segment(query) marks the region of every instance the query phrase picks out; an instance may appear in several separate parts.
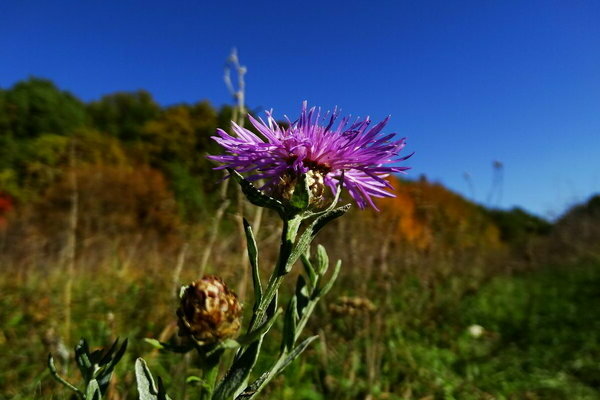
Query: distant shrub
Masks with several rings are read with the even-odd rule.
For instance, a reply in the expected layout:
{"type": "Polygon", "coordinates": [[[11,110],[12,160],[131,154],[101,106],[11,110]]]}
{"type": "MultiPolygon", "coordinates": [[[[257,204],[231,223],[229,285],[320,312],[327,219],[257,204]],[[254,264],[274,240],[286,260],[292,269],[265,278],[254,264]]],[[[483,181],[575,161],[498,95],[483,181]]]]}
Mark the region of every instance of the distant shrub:
{"type": "Polygon", "coordinates": [[[551,258],[559,256],[562,258],[575,259],[583,257],[592,257],[596,258],[600,257],[600,195],[595,195],[585,203],[575,206],[565,213],[555,224],[547,244],[540,253],[549,255],[551,258]]]}
{"type": "MultiPolygon", "coordinates": [[[[151,237],[160,238],[160,242],[167,244],[176,237],[179,227],[176,204],[161,172],[147,166],[131,167],[118,167],[101,164],[82,166],[75,171],[78,197],[78,237],[89,242],[99,242],[104,238],[109,242],[117,238],[124,239],[138,236],[146,238],[151,237]]],[[[68,215],[71,209],[71,197],[73,190],[70,172],[66,172],[61,179],[47,190],[37,211],[39,216],[38,221],[39,228],[49,237],[60,237],[67,229],[68,215]]]]}

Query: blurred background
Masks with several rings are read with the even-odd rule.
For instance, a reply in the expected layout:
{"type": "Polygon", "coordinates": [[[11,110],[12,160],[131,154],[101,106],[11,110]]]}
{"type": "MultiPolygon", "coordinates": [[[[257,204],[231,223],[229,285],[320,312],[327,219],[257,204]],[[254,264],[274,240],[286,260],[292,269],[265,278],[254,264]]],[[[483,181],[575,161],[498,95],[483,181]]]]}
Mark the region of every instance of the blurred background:
{"type": "Polygon", "coordinates": [[[209,136],[247,113],[259,116],[271,108],[279,120],[296,119],[302,102],[376,120],[392,115],[386,130],[407,138],[408,174],[391,178],[397,198],[378,201],[381,212],[355,210],[325,230],[317,240],[345,263],[339,281],[306,329],[321,339],[264,394],[265,399],[600,399],[600,17],[600,3],[592,1],[250,2],[217,3],[182,1],[37,1],[0,3],[0,311],[0,399],[68,399],[45,370],[46,355],[52,351],[66,376],[77,376],[69,351],[83,335],[95,346],[104,346],[119,336],[131,339],[126,359],[120,364],[108,399],[135,399],[133,359],[144,356],[175,399],[194,398],[194,387],[183,383],[195,370],[189,359],[157,353],[142,340],[148,336],[167,340],[176,334],[174,312],[178,287],[206,273],[221,274],[248,305],[252,298],[240,222],[243,215],[254,224],[267,275],[279,241],[277,217],[248,208],[234,185],[224,184],[205,155],[221,152],[209,136]]]}

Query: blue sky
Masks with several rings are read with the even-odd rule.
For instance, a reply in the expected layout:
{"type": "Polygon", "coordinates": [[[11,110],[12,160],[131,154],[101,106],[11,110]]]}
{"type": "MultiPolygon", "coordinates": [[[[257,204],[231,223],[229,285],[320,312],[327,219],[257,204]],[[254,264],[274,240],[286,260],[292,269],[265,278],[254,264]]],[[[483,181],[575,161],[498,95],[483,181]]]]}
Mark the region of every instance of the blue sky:
{"type": "Polygon", "coordinates": [[[600,191],[600,1],[421,1],[239,2],[90,0],[66,1],[5,1],[0,4],[0,86],[5,88],[31,75],[47,77],[86,101],[114,91],[148,89],[162,105],[208,99],[217,106],[231,101],[222,81],[224,61],[232,47],[238,47],[242,63],[247,66],[247,102],[254,108],[273,108],[276,115],[297,115],[302,99],[329,109],[337,104],[345,112],[377,119],[392,114],[389,130],[408,137],[408,151],[415,151],[409,176],[416,178],[422,174],[485,204],[493,181],[492,164],[496,159],[504,165],[502,199],[495,195],[492,203],[505,208],[518,205],[543,216],[557,216],[568,206],[600,191]],[[470,173],[474,190],[465,182],[464,173],[470,173]]]}

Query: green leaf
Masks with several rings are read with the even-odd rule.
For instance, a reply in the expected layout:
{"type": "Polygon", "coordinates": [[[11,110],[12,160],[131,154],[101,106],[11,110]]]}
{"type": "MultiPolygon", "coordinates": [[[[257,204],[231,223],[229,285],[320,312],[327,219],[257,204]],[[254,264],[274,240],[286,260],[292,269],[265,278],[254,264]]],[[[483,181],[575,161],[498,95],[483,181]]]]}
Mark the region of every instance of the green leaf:
{"type": "MultiPolygon", "coordinates": [[[[256,340],[246,347],[239,350],[230,369],[223,379],[218,384],[214,394],[212,400],[230,400],[236,397],[243,389],[247,384],[250,375],[257,361],[264,336],[264,334],[260,334],[256,340]]],[[[276,309],[277,301],[277,296],[275,296],[269,305],[267,312],[268,323],[272,324],[275,318],[278,313],[276,309]]]]}
{"type": "Polygon", "coordinates": [[[204,380],[197,376],[188,376],[186,379],[186,383],[189,384],[198,382],[203,384],[204,382],[204,380]]]}
{"type": "Polygon", "coordinates": [[[306,339],[302,342],[295,348],[290,353],[279,367],[276,372],[276,374],[280,374],[283,370],[297,358],[311,343],[320,336],[316,335],[306,339]]]}
{"type": "Polygon", "coordinates": [[[306,339],[299,345],[280,363],[275,371],[268,371],[264,373],[257,379],[235,398],[237,400],[249,400],[253,399],[266,383],[279,374],[305,350],[314,340],[318,338],[318,334],[306,339]]]}
{"type": "Polygon", "coordinates": [[[81,338],[75,348],[75,357],[76,363],[80,371],[83,378],[86,383],[90,381],[93,377],[94,369],[93,364],[90,358],[90,354],[89,347],[85,339],[81,338]]]}
{"type": "Polygon", "coordinates": [[[329,265],[329,261],[328,256],[326,250],[323,246],[319,244],[317,247],[317,254],[316,258],[317,268],[317,274],[322,276],[327,270],[329,265]]]}
{"type": "Polygon", "coordinates": [[[112,353],[117,346],[119,339],[114,342],[110,352],[111,356],[105,365],[99,372],[96,377],[99,386],[102,393],[105,394],[109,384],[112,373],[114,369],[118,363],[122,358],[126,350],[128,343],[127,339],[124,340],[120,347],[113,356],[112,353]]]}
{"type": "Polygon", "coordinates": [[[265,194],[254,186],[248,181],[241,176],[238,172],[230,168],[226,169],[240,186],[247,199],[253,204],[258,206],[272,209],[278,211],[282,215],[284,214],[285,210],[283,203],[265,194]]]}
{"type": "Polygon", "coordinates": [[[159,388],[156,387],[151,373],[147,366],[146,362],[141,358],[138,358],[135,363],[135,369],[137,385],[139,396],[139,400],[163,400],[170,399],[166,394],[161,380],[159,378],[159,388]]]}
{"type": "Polygon", "coordinates": [[[314,231],[313,236],[314,236],[328,223],[338,218],[343,215],[351,208],[351,204],[346,204],[346,205],[333,209],[324,214],[316,219],[314,223],[313,230],[314,231]]]}
{"type": "Polygon", "coordinates": [[[244,217],[243,221],[244,229],[246,235],[247,245],[247,249],[252,271],[253,284],[255,297],[255,310],[259,305],[262,299],[263,292],[260,277],[258,259],[258,253],[257,246],[251,226],[248,221],[244,217]]]}
{"type": "Polygon", "coordinates": [[[302,317],[304,310],[309,302],[309,293],[307,289],[305,278],[301,275],[298,275],[295,291],[295,295],[297,308],[296,310],[298,318],[302,317]]]}
{"type": "Polygon", "coordinates": [[[113,343],[108,351],[105,351],[105,349],[98,350],[92,353],[90,359],[94,364],[98,364],[99,366],[103,366],[109,363],[111,360],[118,344],[119,341],[118,338],[113,343]]]}
{"type": "Polygon", "coordinates": [[[290,200],[290,205],[296,209],[302,211],[307,209],[310,203],[310,190],[308,186],[308,183],[304,174],[302,174],[298,180],[295,186],[294,191],[290,200]]]}
{"type": "Polygon", "coordinates": [[[169,400],[171,399],[167,396],[165,388],[163,382],[162,378],[159,376],[157,377],[158,383],[158,391],[157,396],[158,400],[169,400]]]}
{"type": "Polygon", "coordinates": [[[85,399],[88,400],[101,400],[101,392],[98,383],[95,379],[92,379],[88,384],[86,390],[85,399]]]}
{"type": "Polygon", "coordinates": [[[297,322],[299,318],[297,311],[297,297],[293,296],[290,300],[284,317],[283,336],[281,346],[281,352],[292,350],[295,340],[296,330],[297,326],[297,322]]]}
{"type": "Polygon", "coordinates": [[[186,353],[194,349],[194,345],[191,343],[187,345],[179,345],[171,343],[161,342],[155,339],[151,338],[145,338],[144,341],[149,344],[155,348],[159,350],[182,354],[186,353]]]}
{"type": "Polygon", "coordinates": [[[271,317],[260,326],[251,332],[248,333],[237,338],[236,342],[240,345],[245,346],[257,340],[268,332],[281,312],[281,310],[277,310],[271,317]]]}
{"type": "Polygon", "coordinates": [[[159,340],[151,338],[144,338],[144,341],[152,346],[156,349],[161,350],[165,349],[165,347],[162,342],[159,341],[159,340]]]}
{"type": "Polygon", "coordinates": [[[307,275],[309,280],[310,287],[314,289],[316,282],[317,284],[317,275],[313,266],[309,258],[309,252],[307,249],[307,252],[302,254],[301,255],[300,259],[307,275]]]}
{"type": "Polygon", "coordinates": [[[239,358],[234,363],[228,374],[225,377],[218,385],[215,391],[213,398],[215,400],[229,400],[234,398],[239,388],[244,386],[257,360],[262,341],[262,337],[261,340],[253,342],[250,346],[248,346],[239,358]]]}
{"type": "Polygon", "coordinates": [[[304,254],[312,241],[323,227],[328,223],[345,214],[350,208],[350,204],[346,205],[321,214],[307,227],[298,240],[291,252],[286,265],[285,272],[289,272],[294,264],[302,254],[304,254]]]}
{"type": "Polygon", "coordinates": [[[341,260],[338,260],[335,267],[333,272],[329,280],[323,287],[318,290],[317,295],[318,297],[323,296],[328,293],[331,289],[338,276],[341,269],[341,264],[342,264],[341,260]]]}

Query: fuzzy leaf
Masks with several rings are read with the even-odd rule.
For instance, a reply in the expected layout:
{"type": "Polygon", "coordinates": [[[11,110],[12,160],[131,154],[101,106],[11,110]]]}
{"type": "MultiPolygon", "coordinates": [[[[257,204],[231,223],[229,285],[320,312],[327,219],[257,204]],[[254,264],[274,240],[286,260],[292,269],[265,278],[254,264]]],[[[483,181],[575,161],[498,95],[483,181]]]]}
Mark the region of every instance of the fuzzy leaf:
{"type": "Polygon", "coordinates": [[[301,275],[299,275],[297,281],[295,291],[295,297],[297,301],[297,308],[296,310],[298,318],[302,317],[305,309],[309,302],[309,295],[306,284],[305,278],[301,275]]]}
{"type": "Polygon", "coordinates": [[[280,310],[277,310],[271,317],[260,326],[251,332],[248,333],[237,338],[236,342],[240,345],[244,346],[249,344],[257,340],[269,331],[276,319],[280,315],[280,310]]]}
{"type": "Polygon", "coordinates": [[[235,170],[229,168],[227,169],[230,174],[237,182],[240,186],[243,192],[246,197],[252,204],[262,207],[273,209],[277,211],[283,215],[284,211],[284,206],[280,201],[273,198],[265,194],[254,186],[235,170]]]}
{"type": "Polygon", "coordinates": [[[320,336],[316,335],[306,339],[297,346],[288,356],[280,366],[277,370],[276,374],[280,374],[283,370],[297,358],[311,343],[320,336]]]}
{"type": "Polygon", "coordinates": [[[309,258],[308,250],[305,254],[301,254],[300,258],[305,271],[308,277],[310,286],[312,288],[314,288],[316,283],[317,283],[317,275],[313,266],[309,258]]]}
{"type": "MultiPolygon", "coordinates": [[[[109,384],[112,373],[114,369],[123,356],[126,350],[129,340],[125,339],[115,354],[109,359],[96,378],[101,392],[105,394],[109,384]]],[[[112,346],[111,351],[115,349],[119,340],[118,338],[112,346]]]]}
{"type": "Polygon", "coordinates": [[[326,250],[323,246],[319,244],[317,247],[316,264],[317,262],[317,274],[321,275],[322,276],[327,270],[329,265],[329,261],[328,256],[326,250]]]}
{"type": "Polygon", "coordinates": [[[141,358],[138,358],[135,363],[135,369],[137,385],[139,396],[139,400],[171,400],[166,394],[161,380],[159,378],[159,385],[158,390],[155,384],[151,373],[147,366],[146,362],[141,358]]]}
{"type": "Polygon", "coordinates": [[[281,346],[281,351],[291,350],[293,347],[295,339],[297,324],[299,317],[297,311],[297,297],[293,296],[290,300],[285,315],[284,319],[283,336],[281,346]]]}
{"type": "Polygon", "coordinates": [[[244,217],[243,221],[245,234],[246,234],[247,246],[248,254],[252,270],[253,285],[254,289],[255,299],[255,309],[259,305],[262,298],[262,286],[260,278],[258,259],[258,253],[257,246],[251,225],[244,217]]]}
{"type": "Polygon", "coordinates": [[[249,400],[254,399],[257,394],[267,382],[280,373],[304,351],[314,340],[318,338],[318,334],[306,339],[291,352],[289,354],[279,366],[276,371],[269,371],[264,373],[257,379],[235,398],[237,400],[249,400]]]}
{"type": "Polygon", "coordinates": [[[94,363],[100,365],[98,366],[103,366],[109,363],[111,360],[115,351],[119,341],[118,338],[113,343],[108,351],[105,351],[104,349],[93,352],[91,357],[90,358],[93,364],[94,363]],[[99,358],[94,355],[97,353],[100,355],[104,354],[104,356],[99,358]]]}
{"type": "Polygon", "coordinates": [[[88,400],[101,400],[101,392],[98,383],[95,379],[92,379],[88,384],[86,390],[85,399],[88,400]]]}
{"type": "Polygon", "coordinates": [[[89,347],[86,340],[82,338],[78,343],[75,348],[75,357],[76,363],[80,371],[83,378],[86,383],[90,381],[93,377],[94,368],[90,356],[89,347]]]}
{"type": "Polygon", "coordinates": [[[337,208],[320,215],[307,227],[298,240],[298,241],[291,252],[285,271],[287,273],[302,254],[304,254],[312,241],[326,224],[343,215],[350,209],[350,204],[337,208]]]}
{"type": "Polygon", "coordinates": [[[323,296],[328,293],[331,289],[338,276],[341,269],[341,260],[338,260],[338,261],[335,266],[332,274],[330,278],[326,284],[321,288],[318,291],[317,296],[323,296]]]}

